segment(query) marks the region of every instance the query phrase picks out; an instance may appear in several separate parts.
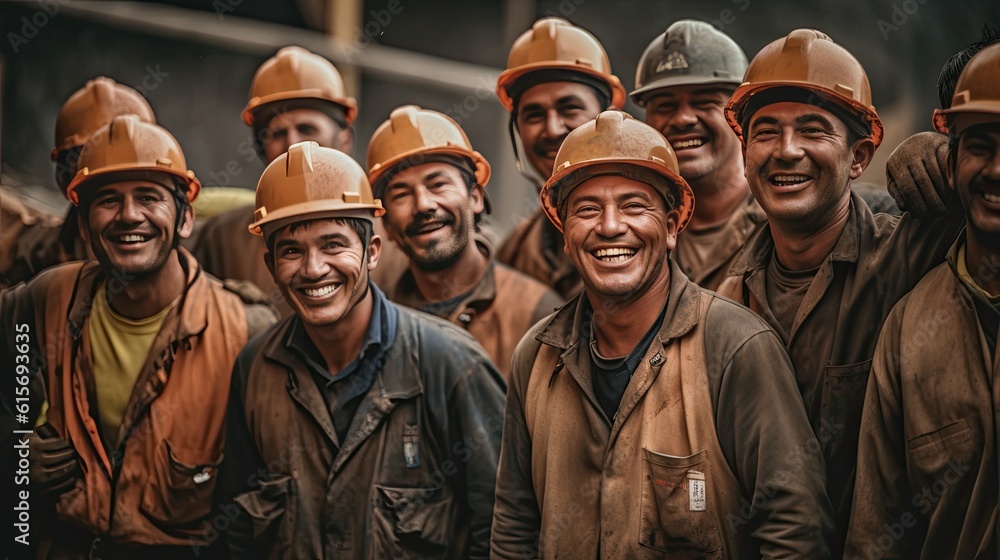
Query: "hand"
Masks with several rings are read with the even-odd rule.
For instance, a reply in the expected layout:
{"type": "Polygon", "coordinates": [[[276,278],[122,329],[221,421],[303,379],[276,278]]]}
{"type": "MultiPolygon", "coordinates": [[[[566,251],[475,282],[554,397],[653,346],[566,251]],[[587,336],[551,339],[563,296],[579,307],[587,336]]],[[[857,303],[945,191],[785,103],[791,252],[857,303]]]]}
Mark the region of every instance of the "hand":
{"type": "Polygon", "coordinates": [[[892,153],[887,160],[886,169],[887,189],[896,201],[899,208],[918,217],[942,215],[947,212],[948,185],[946,171],[948,159],[948,136],[935,132],[923,132],[914,135],[902,142],[892,153]]]}
{"type": "Polygon", "coordinates": [[[30,456],[29,478],[32,486],[38,489],[44,494],[61,494],[72,488],[75,484],[76,480],[82,476],[78,455],[70,442],[58,436],[50,424],[46,423],[28,436],[30,456]]]}

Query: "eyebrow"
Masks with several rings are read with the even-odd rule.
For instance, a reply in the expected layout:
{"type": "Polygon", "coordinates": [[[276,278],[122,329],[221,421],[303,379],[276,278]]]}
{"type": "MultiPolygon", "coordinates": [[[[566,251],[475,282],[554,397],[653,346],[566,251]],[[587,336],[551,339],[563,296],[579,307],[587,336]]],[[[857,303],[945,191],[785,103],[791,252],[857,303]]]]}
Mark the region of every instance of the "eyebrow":
{"type": "MultiPolygon", "coordinates": [[[[615,202],[620,203],[631,198],[638,198],[648,202],[652,200],[646,193],[635,191],[631,191],[615,196],[615,202]]],[[[595,195],[581,195],[572,202],[574,206],[581,202],[593,202],[598,203],[602,202],[602,197],[595,195]]]]}
{"type": "MultiPolygon", "coordinates": [[[[339,241],[349,245],[350,241],[346,235],[339,233],[333,233],[331,234],[325,234],[319,237],[319,242],[324,243],[331,241],[339,241]]],[[[290,239],[283,239],[278,241],[274,244],[276,250],[291,246],[304,245],[301,242],[290,239]]]]}
{"type": "MultiPolygon", "coordinates": [[[[569,94],[557,99],[555,103],[556,106],[572,103],[577,103],[581,104],[585,103],[581,96],[574,94],[569,94]]],[[[530,103],[521,107],[521,112],[525,112],[531,110],[543,109],[543,106],[539,103],[530,103]]]]}
{"type": "MultiPolygon", "coordinates": [[[[835,127],[832,122],[824,116],[816,113],[811,113],[795,118],[795,124],[799,125],[814,121],[818,122],[826,128],[831,129],[835,127]]],[[[753,120],[750,126],[752,128],[759,125],[771,125],[778,124],[778,120],[776,117],[766,116],[761,116],[753,120]]]]}
{"type": "MultiPolygon", "coordinates": [[[[445,172],[438,170],[440,171],[433,171],[420,178],[420,182],[424,183],[428,183],[443,176],[445,172]]],[[[409,183],[401,181],[393,182],[384,189],[388,192],[394,189],[409,188],[409,183]]]]}

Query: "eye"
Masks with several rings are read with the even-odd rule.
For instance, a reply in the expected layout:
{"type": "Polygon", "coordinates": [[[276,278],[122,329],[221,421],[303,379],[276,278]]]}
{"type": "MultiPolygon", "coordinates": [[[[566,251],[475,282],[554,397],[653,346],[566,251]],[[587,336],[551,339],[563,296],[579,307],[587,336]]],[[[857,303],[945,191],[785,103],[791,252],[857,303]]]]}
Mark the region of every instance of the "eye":
{"type": "Polygon", "coordinates": [[[521,114],[521,118],[524,122],[529,123],[533,123],[541,121],[543,118],[543,113],[540,111],[526,111],[521,114]]]}
{"type": "Polygon", "coordinates": [[[286,247],[281,250],[280,255],[281,258],[293,258],[301,254],[301,249],[294,247],[286,247]]]}
{"type": "Polygon", "coordinates": [[[299,133],[302,135],[314,135],[317,131],[317,129],[311,125],[300,125],[298,128],[299,133]]]}
{"type": "Polygon", "coordinates": [[[695,107],[701,109],[708,109],[716,107],[721,105],[717,100],[713,99],[702,99],[700,100],[696,100],[691,104],[695,107]]]}
{"type": "Polygon", "coordinates": [[[343,244],[337,241],[329,241],[323,245],[322,249],[325,251],[335,250],[343,247],[343,244]]]}
{"type": "Polygon", "coordinates": [[[656,105],[652,109],[653,111],[660,114],[668,114],[674,112],[676,109],[676,104],[672,103],[661,103],[656,105]]]}
{"type": "Polygon", "coordinates": [[[576,216],[582,218],[588,218],[593,217],[600,213],[600,209],[596,206],[591,205],[587,205],[576,208],[573,213],[576,216]]]}
{"type": "Polygon", "coordinates": [[[448,184],[442,181],[440,181],[434,183],[430,185],[429,189],[438,189],[443,187],[447,185],[448,184]]]}
{"type": "Polygon", "coordinates": [[[392,194],[389,200],[393,200],[393,201],[402,199],[410,194],[408,191],[402,190],[398,190],[392,194]]]}
{"type": "Polygon", "coordinates": [[[814,135],[819,134],[823,134],[827,131],[821,128],[813,126],[809,126],[802,129],[801,131],[803,134],[814,135]]]}

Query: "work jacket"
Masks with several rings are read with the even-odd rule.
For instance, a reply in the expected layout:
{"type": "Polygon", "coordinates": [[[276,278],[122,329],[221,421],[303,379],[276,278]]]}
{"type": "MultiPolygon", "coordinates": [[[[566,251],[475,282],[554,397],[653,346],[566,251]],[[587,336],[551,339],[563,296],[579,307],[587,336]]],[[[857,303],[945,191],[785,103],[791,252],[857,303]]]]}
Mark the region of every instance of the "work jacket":
{"type": "Polygon", "coordinates": [[[15,285],[29,280],[45,269],[63,263],[88,258],[86,250],[79,236],[74,209],[64,217],[37,210],[20,200],[18,196],[4,193],[0,189],[0,287],[15,285]]]}
{"type": "Polygon", "coordinates": [[[582,280],[571,259],[563,250],[563,236],[552,224],[543,212],[539,209],[519,224],[515,228],[502,243],[495,257],[498,261],[536,279],[555,290],[563,299],[569,299],[580,293],[583,288],[582,280]]]}
{"type": "MultiPolygon", "coordinates": [[[[481,344],[504,377],[508,377],[511,360],[515,348],[529,328],[564,303],[558,295],[540,282],[504,265],[491,261],[482,278],[450,315],[440,317],[466,329],[481,344]]],[[[391,297],[394,302],[423,311],[428,303],[417,287],[412,271],[407,270],[400,279],[391,297]]]]}
{"type": "Polygon", "coordinates": [[[747,305],[767,321],[782,340],[794,367],[798,385],[812,426],[822,446],[827,468],[827,489],[835,510],[837,534],[834,553],[839,556],[846,534],[852,498],[862,406],[878,332],[893,305],[915,285],[925,273],[942,261],[962,227],[964,216],[957,198],[946,216],[919,220],[908,214],[898,218],[884,214],[873,215],[859,195],[852,193],[848,219],[839,239],[828,257],[823,261],[801,302],[790,331],[786,334],[771,309],[782,302],[769,303],[766,288],[767,266],[774,253],[774,242],[769,227],[763,227],[750,239],[731,270],[732,275],[718,290],[719,294],[747,305]]]}
{"type": "MultiPolygon", "coordinates": [[[[15,347],[14,324],[28,324],[33,368],[44,378],[47,391],[47,420],[62,437],[71,442],[80,459],[83,475],[74,487],[59,496],[54,507],[60,521],[85,530],[89,537],[78,541],[56,533],[53,558],[85,558],[95,537],[124,546],[177,546],[176,558],[191,554],[193,549],[208,545],[204,537],[212,509],[212,495],[222,457],[226,400],[233,363],[250,335],[277,319],[258,291],[226,286],[204,273],[190,254],[179,248],[177,252],[188,281],[178,303],[169,311],[151,347],[123,415],[118,448],[108,450],[100,434],[90,346],[89,317],[97,288],[105,281],[108,291],[120,290],[127,277],[105,274],[97,262],[71,263],[49,269],[30,282],[3,293],[0,301],[5,363],[14,363],[15,347]]],[[[136,558],[145,555],[141,549],[135,549],[136,558]]]]}
{"type": "Polygon", "coordinates": [[[662,326],[633,375],[613,418],[606,417],[594,394],[589,352],[580,341],[584,315],[583,294],[530,331],[516,350],[507,399],[491,546],[493,558],[587,558],[626,559],[665,558],[827,558],[826,540],[832,527],[832,510],[824,491],[824,467],[795,386],[789,360],[773,332],[754,314],[693,284],[671,262],[671,284],[662,326]]]}
{"type": "Polygon", "coordinates": [[[949,255],[949,262],[938,266],[895,306],[885,324],[877,346],[866,397],[860,440],[855,495],[845,558],[954,559],[996,558],[1000,533],[1000,491],[998,485],[998,417],[1000,398],[996,353],[998,313],[979,290],[969,288],[955,273],[957,247],[949,255]]]}
{"type": "Polygon", "coordinates": [[[228,535],[233,558],[287,558],[291,559],[486,558],[502,422],[504,381],[485,353],[467,333],[438,318],[399,307],[397,333],[368,391],[362,398],[343,443],[338,439],[326,401],[302,356],[286,344],[298,316],[287,318],[248,346],[235,365],[230,402],[223,489],[226,497],[234,497],[237,511],[228,535]]]}
{"type": "Polygon", "coordinates": [[[752,197],[748,197],[747,201],[736,209],[734,213],[715,231],[707,234],[688,228],[677,237],[677,245],[672,255],[682,271],[694,282],[704,288],[715,291],[729,275],[729,270],[746,242],[766,221],[766,216],[760,206],[752,197]]]}

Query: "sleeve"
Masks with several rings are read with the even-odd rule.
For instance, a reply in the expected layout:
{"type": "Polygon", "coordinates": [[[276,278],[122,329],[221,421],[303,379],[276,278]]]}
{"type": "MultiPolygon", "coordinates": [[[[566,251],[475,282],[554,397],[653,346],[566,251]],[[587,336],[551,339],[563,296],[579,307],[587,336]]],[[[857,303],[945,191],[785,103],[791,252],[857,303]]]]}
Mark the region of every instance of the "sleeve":
{"type": "Polygon", "coordinates": [[[489,558],[490,527],[494,509],[494,494],[501,435],[505,384],[501,375],[483,353],[478,368],[462,376],[449,393],[448,406],[451,411],[453,425],[458,426],[460,433],[453,436],[455,442],[452,448],[458,461],[464,465],[465,498],[471,515],[469,558],[481,558],[489,558]]]}
{"type": "Polygon", "coordinates": [[[253,540],[252,519],[234,500],[237,495],[256,489],[259,485],[258,473],[267,473],[249,429],[244,404],[247,376],[255,353],[248,347],[236,360],[232,377],[226,419],[225,454],[216,491],[215,501],[219,508],[230,520],[229,529],[222,533],[227,543],[231,558],[247,559],[256,558],[253,540]]]}
{"type": "Polygon", "coordinates": [[[886,525],[901,524],[911,528],[918,522],[907,508],[907,498],[911,497],[905,462],[905,442],[902,424],[902,406],[900,395],[898,357],[900,353],[901,311],[904,303],[900,303],[885,324],[877,344],[866,394],[860,434],[854,498],[846,544],[845,558],[918,558],[924,537],[915,526],[905,539],[893,539],[890,549],[883,548],[886,525]]]}
{"type": "Polygon", "coordinates": [[[530,436],[527,429],[523,399],[539,344],[534,339],[536,329],[532,329],[524,337],[516,350],[512,361],[511,384],[508,389],[504,411],[502,438],[496,488],[496,502],[494,511],[490,546],[491,558],[499,560],[533,558],[538,558],[538,541],[541,519],[532,481],[531,468],[532,451],[530,436]]]}
{"type": "Polygon", "coordinates": [[[746,338],[722,367],[716,416],[719,438],[726,458],[741,485],[743,494],[753,508],[729,515],[730,526],[737,531],[745,524],[754,541],[760,544],[759,555],[765,558],[830,558],[829,544],[833,533],[833,510],[825,489],[825,467],[821,449],[808,419],[795,380],[791,363],[777,336],[760,322],[762,329],[746,338]]]}

